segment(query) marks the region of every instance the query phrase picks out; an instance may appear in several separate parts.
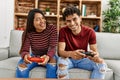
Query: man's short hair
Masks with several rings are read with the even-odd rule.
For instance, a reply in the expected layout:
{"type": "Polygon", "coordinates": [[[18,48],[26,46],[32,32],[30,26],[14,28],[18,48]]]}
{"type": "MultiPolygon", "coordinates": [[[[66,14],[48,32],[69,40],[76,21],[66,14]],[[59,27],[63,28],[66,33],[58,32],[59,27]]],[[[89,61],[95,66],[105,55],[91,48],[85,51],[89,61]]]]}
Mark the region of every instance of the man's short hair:
{"type": "Polygon", "coordinates": [[[77,7],[73,6],[67,6],[63,13],[63,20],[66,20],[66,17],[70,15],[73,15],[75,12],[79,17],[80,15],[80,11],[77,7]]]}

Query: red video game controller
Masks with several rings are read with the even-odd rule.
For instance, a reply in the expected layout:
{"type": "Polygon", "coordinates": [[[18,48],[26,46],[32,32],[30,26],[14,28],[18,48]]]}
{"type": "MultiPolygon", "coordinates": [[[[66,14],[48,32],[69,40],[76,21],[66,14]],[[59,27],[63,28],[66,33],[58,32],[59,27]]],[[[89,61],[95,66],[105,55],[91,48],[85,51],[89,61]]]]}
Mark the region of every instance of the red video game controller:
{"type": "Polygon", "coordinates": [[[28,57],[28,61],[29,60],[33,62],[41,63],[44,62],[45,58],[35,57],[28,57]]]}

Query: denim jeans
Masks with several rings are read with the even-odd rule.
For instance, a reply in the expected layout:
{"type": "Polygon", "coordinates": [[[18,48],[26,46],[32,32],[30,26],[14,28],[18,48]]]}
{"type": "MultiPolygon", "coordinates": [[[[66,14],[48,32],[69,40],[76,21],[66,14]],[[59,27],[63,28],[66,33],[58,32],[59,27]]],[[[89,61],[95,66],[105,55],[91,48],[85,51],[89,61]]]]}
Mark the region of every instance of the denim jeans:
{"type": "MultiPolygon", "coordinates": [[[[32,62],[31,64],[25,64],[24,60],[23,59],[20,59],[20,61],[18,62],[17,69],[16,69],[16,76],[17,78],[29,78],[29,73],[32,69],[41,65],[38,65],[38,63],[32,62]],[[22,67],[18,65],[22,64],[23,66],[22,67]],[[24,65],[26,65],[24,66],[24,65]],[[26,67],[25,66],[26,66],[26,67]]],[[[56,64],[47,63],[46,66],[41,66],[41,67],[46,67],[46,78],[57,78],[57,74],[56,75],[57,65],[56,64]]],[[[56,59],[56,56],[53,57],[56,59]]],[[[38,75],[38,74],[37,74],[38,75]]]]}
{"type": "Polygon", "coordinates": [[[63,58],[59,57],[58,60],[58,64],[57,62],[58,68],[57,73],[59,77],[58,77],[59,79],[60,75],[64,76],[63,75],[65,76],[61,78],[64,79],[69,79],[68,70],[71,68],[78,68],[86,70],[92,71],[90,78],[93,79],[104,79],[107,65],[105,63],[99,64],[101,63],[96,63],[91,60],[87,58],[79,59],[81,60],[76,60],[69,58],[63,58]]]}

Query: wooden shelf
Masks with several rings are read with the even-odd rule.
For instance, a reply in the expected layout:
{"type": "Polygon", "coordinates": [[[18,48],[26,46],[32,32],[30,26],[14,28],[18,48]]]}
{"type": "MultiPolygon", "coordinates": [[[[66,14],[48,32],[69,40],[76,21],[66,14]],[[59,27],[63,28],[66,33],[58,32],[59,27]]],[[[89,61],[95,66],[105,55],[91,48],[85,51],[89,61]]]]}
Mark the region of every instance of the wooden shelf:
{"type": "Polygon", "coordinates": [[[14,0],[15,4],[14,15],[15,24],[14,25],[14,29],[18,28],[19,27],[25,27],[25,25],[21,25],[21,23],[25,22],[23,23],[25,24],[28,13],[31,9],[37,8],[42,10],[44,13],[45,14],[45,10],[48,5],[50,8],[50,15],[46,15],[45,15],[47,20],[48,22],[53,24],[57,26],[58,32],[59,30],[59,29],[65,25],[65,23],[62,19],[62,12],[63,8],[64,8],[69,5],[76,5],[80,10],[82,14],[82,6],[83,4],[86,5],[86,15],[84,16],[82,16],[82,23],[85,25],[87,25],[91,27],[92,28],[94,28],[95,25],[98,25],[99,27],[99,31],[97,32],[100,32],[102,27],[101,24],[102,26],[102,18],[101,14],[102,16],[101,9],[101,0],[14,0]],[[92,16],[91,15],[92,13],[95,13],[93,14],[97,16],[92,16]],[[52,13],[55,15],[51,15],[52,13]]]}
{"type": "Polygon", "coordinates": [[[27,16],[29,14],[27,13],[15,13],[16,16],[27,16]]]}
{"type": "Polygon", "coordinates": [[[44,15],[47,17],[57,17],[57,15],[44,15]]]}
{"type": "Polygon", "coordinates": [[[101,19],[101,17],[82,17],[82,19],[101,19]]]}
{"type": "Polygon", "coordinates": [[[101,0],[82,0],[82,2],[101,2],[101,0]]]}
{"type": "Polygon", "coordinates": [[[70,1],[66,0],[61,0],[61,2],[65,2],[70,3],[79,2],[79,0],[68,0],[70,1]]]}

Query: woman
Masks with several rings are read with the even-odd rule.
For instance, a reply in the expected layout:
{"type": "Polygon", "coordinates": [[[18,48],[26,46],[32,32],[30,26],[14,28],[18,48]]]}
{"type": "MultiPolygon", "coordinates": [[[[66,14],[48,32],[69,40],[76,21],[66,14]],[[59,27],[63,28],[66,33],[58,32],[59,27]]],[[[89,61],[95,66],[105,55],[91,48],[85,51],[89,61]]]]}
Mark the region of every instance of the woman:
{"type": "Polygon", "coordinates": [[[23,32],[22,39],[22,44],[20,52],[21,58],[21,59],[18,63],[18,65],[16,71],[16,77],[19,78],[28,78],[29,76],[29,74],[30,70],[34,68],[34,67],[41,66],[46,66],[47,70],[46,75],[47,78],[56,78],[56,67],[55,65],[53,66],[54,65],[52,64],[56,64],[56,60],[55,56],[57,43],[57,31],[55,26],[51,25],[49,25],[46,21],[45,17],[42,11],[38,9],[34,9],[32,10],[28,13],[27,22],[26,30],[23,32]],[[28,58],[33,57],[33,56],[39,58],[44,58],[44,61],[42,62],[33,62],[28,59],[28,58]],[[52,75],[49,74],[49,72],[50,74],[52,70],[52,75]],[[30,51],[31,49],[31,53],[30,51]]]}

